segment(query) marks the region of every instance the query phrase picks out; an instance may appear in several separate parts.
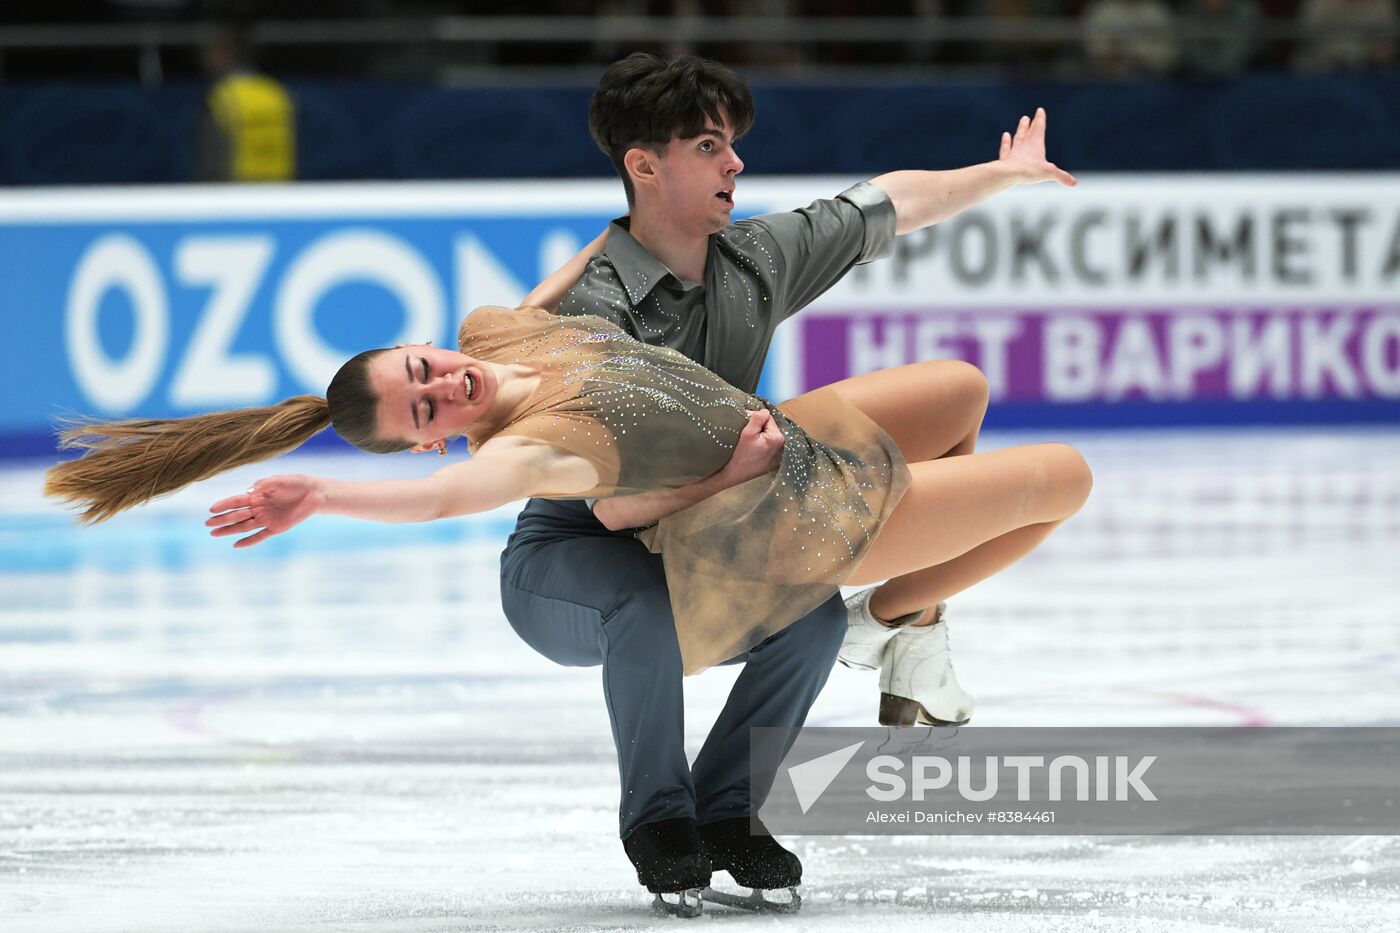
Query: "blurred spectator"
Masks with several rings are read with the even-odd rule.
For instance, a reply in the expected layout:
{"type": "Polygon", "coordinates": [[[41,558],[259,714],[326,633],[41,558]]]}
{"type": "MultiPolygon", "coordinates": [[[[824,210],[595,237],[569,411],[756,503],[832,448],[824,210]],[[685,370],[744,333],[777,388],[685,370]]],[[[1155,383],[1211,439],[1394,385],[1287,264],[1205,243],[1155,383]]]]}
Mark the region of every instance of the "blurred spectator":
{"type": "MultiPolygon", "coordinates": [[[[665,11],[661,14],[676,25],[688,22],[696,22],[703,18],[704,11],[699,0],[670,0],[665,11]]],[[[662,54],[667,57],[676,57],[681,55],[697,53],[697,48],[693,39],[682,29],[682,33],[669,41],[663,47],[662,54]]]]}
{"type": "Polygon", "coordinates": [[[1253,56],[1256,45],[1256,28],[1261,14],[1254,0],[1191,0],[1183,16],[1183,25],[1213,32],[1209,35],[1193,35],[1188,32],[1182,51],[1182,63],[1187,73],[1207,77],[1227,77],[1243,72],[1253,56]]]}
{"type": "Polygon", "coordinates": [[[964,10],[966,16],[987,18],[1006,28],[1007,33],[994,40],[983,40],[975,51],[974,60],[1003,66],[1009,73],[1033,73],[1053,59],[1055,47],[1038,36],[1034,27],[1034,19],[1061,15],[1062,11],[1058,0],[967,0],[964,10]]]}
{"type": "MultiPolygon", "coordinates": [[[[913,63],[920,64],[927,64],[936,62],[942,58],[942,44],[935,39],[919,38],[910,41],[904,48],[904,58],[913,63]]],[[[926,24],[941,19],[945,15],[944,0],[911,0],[908,14],[926,24]]]]}
{"type": "Polygon", "coordinates": [[[1179,45],[1172,12],[1162,0],[1094,0],[1085,9],[1082,17],[1085,47],[1090,66],[1100,75],[1115,77],[1145,74],[1161,75],[1170,71],[1177,62],[1179,45]]]}
{"type": "Polygon", "coordinates": [[[286,181],[296,177],[295,132],[295,111],[291,97],[279,81],[254,71],[245,33],[239,28],[225,26],[217,30],[204,49],[204,66],[213,83],[207,96],[198,139],[197,176],[202,181],[286,181]]]}
{"type": "Polygon", "coordinates": [[[1400,21],[1394,0],[1307,0],[1299,14],[1298,24],[1309,36],[1299,45],[1294,66],[1303,71],[1357,70],[1384,67],[1396,61],[1396,42],[1392,32],[1400,21]]]}
{"type": "Polygon", "coordinates": [[[594,43],[591,52],[592,60],[602,63],[609,63],[639,49],[636,43],[613,38],[619,24],[629,18],[645,15],[647,11],[647,0],[602,0],[596,7],[592,15],[598,24],[598,36],[603,37],[594,43]]]}
{"type": "MultiPolygon", "coordinates": [[[[822,41],[801,43],[796,51],[804,65],[865,66],[881,67],[910,60],[910,49],[903,36],[897,34],[883,41],[852,41],[838,24],[835,36],[830,34],[822,41]]],[[[922,4],[915,0],[793,0],[788,4],[793,18],[813,18],[825,20],[848,20],[857,29],[863,25],[877,25],[885,18],[919,16],[930,6],[936,10],[937,4],[922,4]]],[[[731,0],[733,9],[743,7],[743,0],[731,0]]]]}
{"type": "MultiPolygon", "coordinates": [[[[704,42],[698,40],[690,26],[700,24],[705,18],[730,14],[722,0],[601,0],[597,2],[581,2],[570,0],[570,4],[561,10],[561,15],[591,16],[597,25],[598,40],[593,42],[588,56],[589,60],[600,63],[610,63],[634,51],[650,51],[668,57],[694,53],[713,58],[717,53],[704,42]],[[640,42],[626,37],[614,38],[620,31],[619,25],[628,19],[648,19],[663,21],[673,29],[669,38],[640,42]]],[[[764,4],[751,4],[732,15],[773,15],[769,9],[751,9],[764,4]]],[[[729,62],[741,57],[751,47],[745,43],[737,46],[739,54],[721,53],[718,57],[729,62]]],[[[787,0],[777,0],[777,7],[785,7],[787,0]]]]}
{"type": "MultiPolygon", "coordinates": [[[[746,57],[753,66],[774,70],[793,70],[803,66],[803,55],[796,44],[773,41],[750,44],[746,57]]],[[[733,14],[740,16],[760,18],[770,22],[779,23],[792,20],[800,15],[796,0],[747,0],[733,6],[733,14]]]]}

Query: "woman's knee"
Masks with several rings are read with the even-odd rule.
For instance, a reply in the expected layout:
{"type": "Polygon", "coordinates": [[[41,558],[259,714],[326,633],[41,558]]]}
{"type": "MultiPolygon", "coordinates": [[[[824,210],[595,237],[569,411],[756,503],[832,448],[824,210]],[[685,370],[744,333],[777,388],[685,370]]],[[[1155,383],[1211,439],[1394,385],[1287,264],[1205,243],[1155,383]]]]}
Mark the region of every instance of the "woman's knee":
{"type": "Polygon", "coordinates": [[[1041,479],[1046,498],[1054,503],[1055,519],[1067,518],[1077,512],[1087,501],[1093,482],[1092,471],[1082,454],[1074,447],[1061,443],[1042,444],[1041,479]]]}
{"type": "Polygon", "coordinates": [[[938,377],[944,384],[955,406],[974,417],[978,423],[985,414],[989,403],[990,391],[989,383],[984,373],[976,366],[968,362],[960,360],[944,360],[938,362],[939,370],[938,377]]]}

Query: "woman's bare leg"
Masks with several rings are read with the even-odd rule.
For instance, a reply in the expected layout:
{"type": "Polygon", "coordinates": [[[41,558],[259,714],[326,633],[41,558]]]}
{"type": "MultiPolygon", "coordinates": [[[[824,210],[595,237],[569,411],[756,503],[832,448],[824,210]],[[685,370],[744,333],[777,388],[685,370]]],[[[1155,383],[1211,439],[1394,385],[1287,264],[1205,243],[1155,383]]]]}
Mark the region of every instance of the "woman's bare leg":
{"type": "Polygon", "coordinates": [[[872,597],[871,612],[888,620],[930,607],[1015,562],[1040,544],[1051,531],[1082,506],[1093,480],[1079,452],[1060,444],[1033,445],[983,454],[973,453],[987,405],[987,380],[975,367],[960,361],[943,360],[914,364],[843,380],[829,387],[857,406],[897,443],[909,464],[912,484],[848,583],[855,585],[888,580],[872,597]]]}
{"type": "Polygon", "coordinates": [[[932,608],[941,602],[1000,571],[1023,557],[1039,545],[1062,521],[1028,525],[992,539],[951,560],[892,578],[871,596],[870,610],[879,619],[896,619],[911,613],[926,610],[924,617],[912,624],[917,625],[932,621],[932,608]]]}
{"type": "Polygon", "coordinates": [[[1039,544],[1054,527],[1077,511],[1086,499],[1093,479],[1080,453],[1063,444],[1039,444],[910,464],[911,485],[848,582],[855,585],[886,579],[897,603],[923,609],[1012,563],[1039,544]]]}
{"type": "Polygon", "coordinates": [[[829,387],[859,408],[895,441],[909,466],[911,484],[847,582],[859,585],[886,580],[853,615],[840,658],[851,667],[880,669],[880,723],[890,725],[967,722],[975,703],[957,682],[948,653],[946,628],[880,631],[877,622],[921,613],[914,626],[933,626],[939,621],[931,607],[1020,559],[1084,504],[1092,481],[1087,465],[1075,449],[1059,444],[1034,445],[981,454],[973,453],[987,404],[987,382],[980,372],[963,362],[943,361],[907,366],[846,380],[829,387]]]}
{"type": "Polygon", "coordinates": [[[879,425],[897,443],[907,462],[914,462],[972,453],[987,409],[989,390],[986,378],[975,366],[959,360],[939,360],[913,364],[842,380],[830,386],[879,425]]]}

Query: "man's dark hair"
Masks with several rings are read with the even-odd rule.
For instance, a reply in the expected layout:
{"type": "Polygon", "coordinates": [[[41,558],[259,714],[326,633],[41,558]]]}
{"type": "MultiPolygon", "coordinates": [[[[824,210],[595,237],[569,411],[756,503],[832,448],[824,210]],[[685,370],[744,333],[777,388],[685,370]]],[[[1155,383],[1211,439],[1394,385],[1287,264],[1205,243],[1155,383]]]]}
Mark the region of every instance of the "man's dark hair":
{"type": "Polygon", "coordinates": [[[726,115],[735,140],[745,134],[754,123],[755,111],[752,94],[744,78],[720,63],[687,54],[669,60],[651,53],[637,52],[607,67],[591,100],[589,123],[590,133],[601,150],[610,157],[624,185],[629,205],[634,204],[635,190],[623,161],[628,150],[641,145],[658,151],[673,139],[691,138],[702,134],[708,122],[718,125],[726,115]]]}

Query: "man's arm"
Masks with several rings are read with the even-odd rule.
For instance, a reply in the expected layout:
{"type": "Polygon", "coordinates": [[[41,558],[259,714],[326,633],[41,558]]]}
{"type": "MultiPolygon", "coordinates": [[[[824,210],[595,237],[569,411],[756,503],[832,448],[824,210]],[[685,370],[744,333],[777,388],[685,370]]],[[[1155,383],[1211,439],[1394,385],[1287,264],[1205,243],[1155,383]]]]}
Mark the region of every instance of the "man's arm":
{"type": "Polygon", "coordinates": [[[1022,116],[1015,134],[1003,133],[998,160],[948,171],[896,171],[876,177],[870,182],[886,192],[895,208],[897,236],[946,220],[1004,190],[1020,185],[1052,180],[1071,187],[1078,183],[1074,176],[1045,159],[1046,114],[1043,108],[1037,108],[1034,119],[1022,116]]]}
{"type": "Polygon", "coordinates": [[[676,489],[598,500],[593,508],[595,516],[610,530],[645,527],[733,486],[775,470],[780,462],[784,438],[768,410],[749,412],[748,423],[741,433],[734,452],[725,467],[709,477],[676,489]]]}

